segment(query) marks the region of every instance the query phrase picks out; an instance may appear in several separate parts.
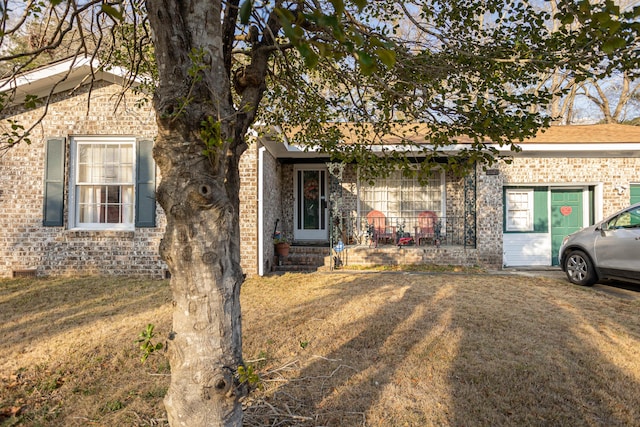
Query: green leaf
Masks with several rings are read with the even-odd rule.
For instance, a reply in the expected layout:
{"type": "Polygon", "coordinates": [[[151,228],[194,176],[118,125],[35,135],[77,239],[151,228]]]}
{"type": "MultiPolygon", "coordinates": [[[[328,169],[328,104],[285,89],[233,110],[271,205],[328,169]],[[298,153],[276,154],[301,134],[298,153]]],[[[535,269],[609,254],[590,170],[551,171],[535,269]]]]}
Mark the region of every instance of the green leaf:
{"type": "Polygon", "coordinates": [[[556,19],[559,19],[562,25],[569,25],[573,23],[574,21],[574,16],[571,14],[566,14],[562,15],[558,14],[557,16],[556,14],[556,19]]]}
{"type": "Polygon", "coordinates": [[[243,4],[241,6],[239,14],[240,16],[240,21],[243,25],[247,25],[249,22],[250,17],[252,9],[252,0],[245,0],[243,4]]]}
{"type": "Polygon", "coordinates": [[[609,35],[613,35],[615,33],[619,31],[622,25],[619,21],[611,21],[609,24],[609,35]]]}
{"type": "Polygon", "coordinates": [[[295,18],[294,14],[290,11],[286,9],[282,8],[278,8],[274,10],[278,16],[281,20],[284,20],[289,23],[289,25],[292,23],[295,18]]]}
{"type": "Polygon", "coordinates": [[[365,76],[373,74],[376,70],[376,65],[374,60],[371,55],[364,51],[358,51],[356,54],[361,70],[361,71],[365,76]]]}
{"type": "Polygon", "coordinates": [[[593,20],[598,23],[602,25],[606,23],[611,20],[611,16],[606,12],[597,12],[592,15],[593,20]]]}
{"type": "Polygon", "coordinates": [[[623,48],[626,44],[625,40],[619,37],[611,37],[604,42],[602,46],[602,50],[607,54],[613,54],[615,50],[623,48]]]}
{"type": "Polygon", "coordinates": [[[591,5],[589,0],[581,0],[579,3],[579,10],[582,14],[589,15],[591,12],[591,5]]]}
{"type": "Polygon", "coordinates": [[[104,4],[104,2],[101,6],[101,10],[115,20],[119,21],[123,21],[123,12],[108,4],[104,4]]]}
{"type": "Polygon", "coordinates": [[[395,65],[396,61],[396,55],[395,51],[388,49],[378,48],[380,49],[376,49],[376,53],[381,62],[387,66],[388,68],[392,68],[395,65]]]}
{"type": "Polygon", "coordinates": [[[358,33],[356,33],[351,35],[351,39],[353,43],[357,46],[363,46],[365,41],[363,37],[358,33]]]}
{"type": "Polygon", "coordinates": [[[330,1],[334,8],[336,16],[337,15],[341,15],[344,11],[345,8],[343,0],[330,0],[330,1]]]}
{"type": "Polygon", "coordinates": [[[319,60],[318,56],[310,47],[308,43],[304,43],[297,47],[304,60],[306,66],[311,69],[315,68],[319,60]]]}
{"type": "Polygon", "coordinates": [[[320,56],[323,57],[327,57],[331,55],[332,53],[332,46],[329,44],[321,42],[316,41],[312,41],[312,44],[315,46],[318,51],[320,56]]]}
{"type": "Polygon", "coordinates": [[[298,37],[295,33],[292,23],[295,18],[293,14],[289,11],[281,8],[277,8],[276,13],[279,17],[282,28],[285,34],[295,46],[299,41],[298,37]]]}
{"type": "Polygon", "coordinates": [[[367,0],[353,0],[353,3],[358,7],[359,11],[362,11],[367,4],[367,0]]]}
{"type": "Polygon", "coordinates": [[[37,107],[37,105],[38,97],[35,95],[27,95],[25,99],[25,108],[29,109],[33,109],[37,107]]]}
{"type": "Polygon", "coordinates": [[[336,16],[330,15],[323,15],[317,18],[317,23],[323,27],[332,28],[334,31],[340,28],[339,21],[336,16]]]}

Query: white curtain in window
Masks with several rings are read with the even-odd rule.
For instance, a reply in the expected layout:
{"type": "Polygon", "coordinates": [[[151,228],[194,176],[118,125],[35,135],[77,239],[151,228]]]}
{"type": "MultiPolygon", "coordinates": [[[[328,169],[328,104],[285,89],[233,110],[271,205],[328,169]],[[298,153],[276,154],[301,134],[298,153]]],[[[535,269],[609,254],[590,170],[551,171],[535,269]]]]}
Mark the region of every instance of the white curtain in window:
{"type": "Polygon", "coordinates": [[[134,209],[133,186],[127,186],[122,188],[122,223],[133,223],[134,219],[134,209]]]}
{"type": "Polygon", "coordinates": [[[115,224],[119,223],[130,224],[134,223],[134,143],[79,143],[77,147],[77,171],[76,186],[78,223],[85,224],[115,224]]]}
{"type": "Polygon", "coordinates": [[[364,216],[372,210],[379,210],[386,216],[388,224],[393,226],[402,227],[405,231],[413,229],[417,224],[418,213],[425,211],[433,211],[439,216],[443,216],[443,186],[441,173],[435,173],[425,184],[421,184],[417,179],[404,177],[401,172],[397,171],[385,179],[377,179],[373,185],[362,183],[360,190],[360,212],[364,216]]]}
{"type": "Polygon", "coordinates": [[[360,189],[361,212],[365,214],[372,210],[378,210],[382,212],[388,217],[415,217],[424,210],[431,210],[442,216],[442,195],[443,191],[440,173],[434,174],[425,185],[421,185],[417,179],[404,177],[399,171],[384,179],[377,179],[373,185],[364,182],[360,189]]]}
{"type": "Polygon", "coordinates": [[[99,206],[101,202],[101,196],[100,187],[90,186],[81,186],[79,189],[79,223],[92,223],[99,222],[99,212],[100,214],[99,206]]]}

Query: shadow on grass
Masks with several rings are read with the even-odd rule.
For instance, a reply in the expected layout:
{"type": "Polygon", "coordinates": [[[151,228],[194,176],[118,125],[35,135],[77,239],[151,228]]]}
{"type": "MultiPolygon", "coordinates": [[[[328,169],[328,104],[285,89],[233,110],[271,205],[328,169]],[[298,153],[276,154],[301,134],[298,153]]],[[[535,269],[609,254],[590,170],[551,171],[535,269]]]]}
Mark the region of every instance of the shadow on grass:
{"type": "MultiPolygon", "coordinates": [[[[640,417],[640,356],[636,350],[640,337],[639,304],[552,279],[506,276],[446,274],[367,273],[294,275],[251,281],[243,292],[245,359],[264,359],[262,369],[266,390],[249,397],[245,425],[329,426],[446,425],[633,425],[640,417]]],[[[48,381],[54,373],[62,382],[52,384],[41,409],[42,417],[53,415],[52,409],[65,413],[47,424],[29,407],[35,423],[23,425],[60,425],[61,420],[76,420],[78,426],[89,421],[104,425],[150,425],[162,418],[161,399],[168,383],[166,366],[146,367],[142,374],[133,343],[138,322],[169,298],[168,283],[111,279],[0,281],[0,334],[16,351],[64,332],[85,331],[103,320],[109,321],[109,341],[89,345],[84,356],[73,355],[85,365],[65,366],[53,361],[49,372],[33,372],[28,379],[48,381]]],[[[26,384],[22,398],[31,399],[35,391],[45,396],[42,388],[26,384]]]]}
{"type": "Polygon", "coordinates": [[[140,360],[141,355],[135,340],[148,321],[156,323],[158,334],[169,331],[169,285],[167,281],[93,277],[79,278],[0,280],[0,335],[4,339],[0,352],[0,425],[43,426],[125,425],[166,425],[161,399],[167,389],[169,366],[162,354],[142,366],[140,360]]]}
{"type": "Polygon", "coordinates": [[[5,345],[9,339],[20,346],[20,337],[24,337],[23,345],[29,344],[35,337],[47,337],[51,333],[60,334],[73,329],[79,325],[116,315],[122,317],[140,312],[147,307],[154,306],[166,299],[166,288],[168,282],[126,279],[126,286],[121,286],[123,279],[95,277],[74,279],[65,278],[55,279],[28,279],[0,281],[0,335],[4,336],[5,345]]]}
{"type": "MultiPolygon", "coordinates": [[[[372,273],[358,276],[327,276],[326,295],[302,302],[294,308],[265,314],[281,325],[287,336],[272,339],[286,346],[292,359],[299,363],[301,369],[265,396],[271,406],[248,407],[247,418],[249,425],[331,425],[629,425],[640,418],[639,356],[628,346],[640,339],[640,333],[634,307],[592,295],[585,299],[584,290],[546,279],[461,275],[417,275],[372,273]],[[624,358],[610,354],[619,350],[635,358],[624,365],[624,358]],[[310,344],[305,349],[295,349],[295,340],[310,344]],[[321,354],[313,354],[315,342],[322,343],[317,349],[321,354]]],[[[245,322],[245,334],[271,336],[278,333],[249,323],[245,322]]]]}

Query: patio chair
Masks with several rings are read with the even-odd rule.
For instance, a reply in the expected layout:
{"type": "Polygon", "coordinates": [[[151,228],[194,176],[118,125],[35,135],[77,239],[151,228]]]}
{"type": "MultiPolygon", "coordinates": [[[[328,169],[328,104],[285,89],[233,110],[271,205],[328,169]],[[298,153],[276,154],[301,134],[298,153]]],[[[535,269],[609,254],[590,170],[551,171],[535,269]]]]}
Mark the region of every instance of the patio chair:
{"type": "Polygon", "coordinates": [[[436,237],[436,229],[438,221],[438,217],[436,213],[432,211],[423,211],[418,214],[417,222],[417,226],[415,228],[415,241],[417,245],[420,245],[422,241],[428,242],[435,243],[436,237]]]}
{"type": "Polygon", "coordinates": [[[388,241],[395,242],[396,234],[396,227],[394,226],[387,225],[385,216],[381,211],[373,210],[367,214],[367,222],[372,233],[370,244],[373,243],[377,247],[379,241],[388,242],[388,241]]]}

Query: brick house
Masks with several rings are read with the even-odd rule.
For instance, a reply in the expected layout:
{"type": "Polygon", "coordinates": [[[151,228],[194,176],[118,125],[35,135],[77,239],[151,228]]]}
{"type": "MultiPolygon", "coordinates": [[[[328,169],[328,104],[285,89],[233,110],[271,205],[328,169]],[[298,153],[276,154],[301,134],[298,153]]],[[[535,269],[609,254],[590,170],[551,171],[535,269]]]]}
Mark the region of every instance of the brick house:
{"type": "MultiPolygon", "coordinates": [[[[357,165],[328,163],[328,156],[264,138],[254,141],[241,160],[240,228],[242,268],[251,276],[318,260],[326,268],[338,265],[435,263],[492,267],[530,265],[554,265],[559,238],[640,198],[640,127],[614,125],[555,127],[524,143],[511,164],[501,163],[487,172],[481,168],[463,179],[444,173],[434,174],[426,184],[396,174],[371,184],[359,181],[357,165]],[[289,258],[274,256],[273,232],[286,235],[295,245],[289,258]]],[[[116,70],[98,72],[92,86],[85,83],[91,71],[89,60],[77,61],[63,61],[32,71],[9,86],[16,89],[17,103],[28,93],[43,97],[54,91],[45,116],[44,105],[28,111],[17,105],[3,111],[0,126],[4,134],[13,121],[26,124],[42,117],[30,133],[30,144],[19,144],[0,157],[0,277],[23,275],[113,274],[166,277],[166,268],[157,251],[166,221],[161,208],[155,203],[154,192],[158,179],[151,155],[156,128],[153,109],[130,90],[121,98],[123,74],[116,70]]]]}
{"type": "MultiPolygon", "coordinates": [[[[344,247],[339,255],[342,264],[397,264],[430,263],[460,265],[475,265],[493,268],[523,266],[558,266],[557,252],[564,236],[591,224],[635,202],[640,202],[640,127],[611,124],[605,125],[555,126],[520,144],[522,152],[512,154],[512,163],[500,162],[489,171],[478,167],[474,173],[462,179],[443,173],[432,177],[425,186],[398,174],[378,181],[373,185],[358,181],[357,165],[346,165],[335,173],[335,165],[327,167],[325,157],[283,144],[263,140],[265,163],[279,167],[279,185],[269,187],[275,193],[261,197],[264,224],[274,223],[274,215],[285,221],[279,227],[296,241],[329,240],[344,247]],[[320,220],[305,223],[307,212],[306,180],[323,182],[330,211],[323,219],[320,210],[316,215],[320,220]],[[398,239],[383,237],[381,244],[371,244],[370,221],[366,216],[373,210],[382,212],[388,233],[393,236],[405,235],[413,237],[413,246],[398,246],[398,239]],[[420,216],[425,210],[435,214],[424,238],[420,238],[420,216]]],[[[268,271],[271,256],[266,256],[263,271],[268,271]]],[[[270,230],[264,230],[265,242],[270,230]]]]}
{"type": "MultiPolygon", "coordinates": [[[[161,238],[164,219],[153,198],[155,170],[151,156],[152,142],[156,132],[155,118],[149,107],[138,108],[133,105],[139,98],[130,93],[116,106],[123,78],[116,70],[112,73],[100,72],[93,86],[80,83],[90,74],[90,60],[63,61],[32,71],[10,86],[16,89],[16,101],[20,102],[26,93],[44,97],[50,93],[54,83],[60,82],[55,88],[46,114],[30,132],[30,144],[21,143],[7,151],[0,159],[0,276],[23,275],[126,274],[162,277],[165,269],[156,249],[161,238]],[[93,156],[104,164],[99,177],[91,178],[93,156]]],[[[17,105],[2,112],[2,134],[9,128],[8,120],[13,120],[26,126],[43,116],[45,105],[26,111],[17,105]]]]}

